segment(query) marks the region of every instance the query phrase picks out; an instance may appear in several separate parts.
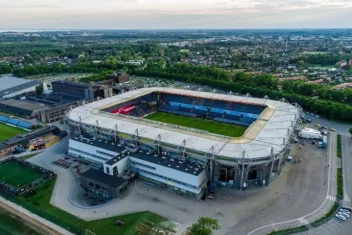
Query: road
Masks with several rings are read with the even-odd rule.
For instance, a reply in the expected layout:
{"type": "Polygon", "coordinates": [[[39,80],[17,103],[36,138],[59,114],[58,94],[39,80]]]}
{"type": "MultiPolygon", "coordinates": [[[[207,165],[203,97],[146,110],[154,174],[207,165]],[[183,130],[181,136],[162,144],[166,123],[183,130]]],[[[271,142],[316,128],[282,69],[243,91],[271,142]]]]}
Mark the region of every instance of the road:
{"type": "Polygon", "coordinates": [[[323,216],[333,205],[335,201],[336,189],[336,134],[332,134],[329,138],[330,139],[328,148],[325,150],[317,148],[315,145],[307,144],[298,153],[302,158],[302,163],[293,165],[290,173],[285,191],[282,197],[274,206],[241,221],[227,232],[228,235],[235,234],[252,234],[266,234],[276,230],[305,225],[323,216]]]}
{"type": "MultiPolygon", "coordinates": [[[[344,187],[344,199],[342,203],[344,205],[352,206],[351,200],[352,196],[352,150],[351,137],[343,135],[341,140],[342,140],[343,173],[344,187]]],[[[344,222],[334,218],[329,221],[321,226],[307,231],[299,234],[304,235],[348,235],[352,234],[352,218],[344,222]]]]}
{"type": "Polygon", "coordinates": [[[312,124],[319,124],[323,126],[325,126],[329,128],[334,128],[339,134],[348,136],[350,135],[349,130],[349,129],[351,126],[351,124],[341,123],[328,120],[324,118],[314,116],[316,115],[310,115],[312,114],[305,113],[305,117],[311,119],[312,119],[312,124]]]}

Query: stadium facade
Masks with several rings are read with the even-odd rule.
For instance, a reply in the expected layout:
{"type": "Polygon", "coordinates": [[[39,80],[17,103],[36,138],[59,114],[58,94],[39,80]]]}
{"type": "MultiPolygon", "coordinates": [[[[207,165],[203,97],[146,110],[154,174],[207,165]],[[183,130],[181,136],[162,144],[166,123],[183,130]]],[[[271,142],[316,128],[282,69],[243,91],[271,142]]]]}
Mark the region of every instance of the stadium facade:
{"type": "Polygon", "coordinates": [[[174,189],[201,197],[211,183],[215,182],[224,186],[240,189],[244,189],[251,185],[266,186],[279,174],[291,148],[291,144],[300,118],[302,109],[297,105],[283,101],[277,101],[247,97],[168,88],[143,88],[80,106],[68,111],[67,118],[71,134],[69,149],[70,155],[90,161],[98,168],[103,168],[105,173],[111,175],[119,175],[127,169],[137,173],[141,177],[174,189]],[[168,124],[145,119],[143,118],[156,111],[176,114],[204,119],[244,126],[248,127],[243,136],[236,138],[210,133],[206,131],[168,124]]]}

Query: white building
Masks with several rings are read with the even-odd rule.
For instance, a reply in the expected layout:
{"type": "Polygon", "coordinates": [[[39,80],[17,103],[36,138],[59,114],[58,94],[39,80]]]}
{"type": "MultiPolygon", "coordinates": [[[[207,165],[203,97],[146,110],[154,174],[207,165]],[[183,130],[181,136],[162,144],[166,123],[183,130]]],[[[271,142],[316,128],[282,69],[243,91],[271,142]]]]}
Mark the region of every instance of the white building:
{"type": "Polygon", "coordinates": [[[166,156],[153,155],[149,152],[138,151],[138,152],[129,150],[120,145],[116,145],[102,140],[98,140],[90,138],[77,137],[69,140],[69,155],[91,162],[97,168],[103,167],[105,174],[111,175],[120,176],[128,169],[139,174],[139,176],[149,181],[163,184],[175,190],[193,195],[199,197],[203,195],[207,181],[207,174],[204,166],[199,163],[195,163],[166,156]]]}
{"type": "Polygon", "coordinates": [[[1,83],[0,90],[0,99],[4,99],[14,97],[23,93],[35,91],[36,87],[41,83],[39,81],[26,79],[19,78],[7,75],[0,77],[0,85],[1,83]]]}

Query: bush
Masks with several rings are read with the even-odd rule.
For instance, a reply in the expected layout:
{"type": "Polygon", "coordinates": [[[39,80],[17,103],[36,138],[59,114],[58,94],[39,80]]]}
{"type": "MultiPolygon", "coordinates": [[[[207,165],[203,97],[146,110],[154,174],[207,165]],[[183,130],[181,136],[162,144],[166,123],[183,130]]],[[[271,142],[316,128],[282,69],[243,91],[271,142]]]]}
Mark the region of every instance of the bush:
{"type": "Polygon", "coordinates": [[[338,134],[337,137],[337,157],[342,158],[342,148],[341,135],[338,134]]]}

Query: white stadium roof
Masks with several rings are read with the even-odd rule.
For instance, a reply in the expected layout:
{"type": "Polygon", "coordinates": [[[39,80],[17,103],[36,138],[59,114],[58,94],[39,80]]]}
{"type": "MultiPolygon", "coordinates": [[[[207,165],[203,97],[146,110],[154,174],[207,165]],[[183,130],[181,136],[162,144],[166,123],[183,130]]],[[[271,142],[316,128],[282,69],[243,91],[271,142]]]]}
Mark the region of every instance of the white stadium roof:
{"type": "Polygon", "coordinates": [[[119,132],[135,136],[137,128],[139,137],[156,140],[160,134],[160,141],[169,144],[180,146],[185,142],[185,147],[189,149],[206,153],[212,148],[212,152],[216,155],[231,158],[242,158],[244,153],[246,158],[254,159],[267,157],[280,152],[285,148],[289,138],[299,117],[300,108],[288,103],[270,100],[205,92],[156,87],[154,88],[145,88],[131,91],[108,98],[80,106],[71,110],[68,114],[68,120],[76,122],[80,122],[87,125],[97,125],[102,128],[114,130],[116,124],[119,132]],[[180,95],[190,95],[213,99],[222,99],[235,102],[241,102],[250,103],[267,106],[258,119],[248,128],[243,136],[239,138],[232,138],[180,127],[148,121],[140,118],[136,118],[123,115],[117,115],[99,111],[108,107],[157,91],[176,93],[180,95]]]}

